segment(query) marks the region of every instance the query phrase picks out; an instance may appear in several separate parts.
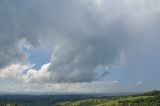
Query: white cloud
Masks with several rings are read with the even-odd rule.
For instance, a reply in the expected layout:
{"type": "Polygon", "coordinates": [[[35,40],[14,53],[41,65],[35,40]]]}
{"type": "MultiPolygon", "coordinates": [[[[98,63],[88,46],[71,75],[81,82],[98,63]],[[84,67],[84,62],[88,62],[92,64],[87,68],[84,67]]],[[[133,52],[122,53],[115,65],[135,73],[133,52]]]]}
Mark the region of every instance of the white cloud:
{"type": "Polygon", "coordinates": [[[24,81],[28,82],[29,83],[41,83],[50,81],[51,77],[50,79],[51,75],[51,74],[48,70],[48,69],[51,64],[52,63],[46,63],[48,64],[44,64],[39,70],[31,69],[27,70],[26,74],[23,75],[24,79],[24,81]]]}
{"type": "Polygon", "coordinates": [[[144,82],[140,81],[135,83],[137,84],[135,85],[140,86],[144,84],[142,83],[144,82]]]}
{"type": "Polygon", "coordinates": [[[114,80],[108,83],[112,84],[116,84],[120,82],[118,80],[114,80]]]}
{"type": "Polygon", "coordinates": [[[14,65],[12,65],[10,66],[0,70],[0,78],[2,83],[7,83],[5,82],[10,83],[17,83],[22,82],[23,84],[23,77],[22,76],[24,75],[25,71],[29,69],[30,67],[31,69],[31,65],[16,64],[14,65]]]}

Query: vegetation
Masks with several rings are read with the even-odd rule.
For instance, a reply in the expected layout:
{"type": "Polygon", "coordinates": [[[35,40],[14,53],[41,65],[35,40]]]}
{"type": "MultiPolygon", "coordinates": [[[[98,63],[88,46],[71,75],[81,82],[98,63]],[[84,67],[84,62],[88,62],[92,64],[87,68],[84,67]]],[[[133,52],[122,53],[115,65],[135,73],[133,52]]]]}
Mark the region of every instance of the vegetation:
{"type": "Polygon", "coordinates": [[[62,95],[44,96],[15,96],[17,95],[9,97],[7,96],[0,97],[0,106],[160,106],[160,91],[152,91],[154,92],[150,92],[137,95],[127,96],[114,96],[108,97],[108,96],[84,95],[62,95]]]}
{"type": "Polygon", "coordinates": [[[129,96],[117,97],[110,99],[105,98],[103,99],[88,99],[75,101],[61,102],[56,104],[56,106],[160,106],[160,91],[154,91],[152,92],[146,93],[139,95],[129,96]]]}

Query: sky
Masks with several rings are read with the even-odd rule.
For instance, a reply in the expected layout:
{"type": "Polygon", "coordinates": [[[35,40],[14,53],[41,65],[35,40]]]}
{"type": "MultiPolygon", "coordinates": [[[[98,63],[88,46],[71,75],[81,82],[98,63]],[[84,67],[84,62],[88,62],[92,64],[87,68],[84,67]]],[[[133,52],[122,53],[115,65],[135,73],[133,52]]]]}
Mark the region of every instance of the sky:
{"type": "Polygon", "coordinates": [[[0,3],[0,86],[0,93],[7,92],[18,93],[16,92],[29,93],[36,93],[34,92],[42,93],[46,92],[55,93],[94,93],[129,92],[141,92],[160,89],[159,80],[160,82],[160,67],[160,48],[159,44],[160,40],[160,0],[13,0],[1,0],[0,3]]]}

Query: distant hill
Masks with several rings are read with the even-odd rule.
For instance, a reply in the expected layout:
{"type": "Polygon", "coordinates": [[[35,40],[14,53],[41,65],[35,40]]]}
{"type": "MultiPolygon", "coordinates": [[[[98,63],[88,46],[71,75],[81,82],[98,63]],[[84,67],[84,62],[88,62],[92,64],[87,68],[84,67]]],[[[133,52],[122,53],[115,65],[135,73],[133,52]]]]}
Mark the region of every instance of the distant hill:
{"type": "Polygon", "coordinates": [[[153,90],[155,91],[147,92],[141,95],[151,96],[160,95],[160,91],[158,90],[153,90]]]}

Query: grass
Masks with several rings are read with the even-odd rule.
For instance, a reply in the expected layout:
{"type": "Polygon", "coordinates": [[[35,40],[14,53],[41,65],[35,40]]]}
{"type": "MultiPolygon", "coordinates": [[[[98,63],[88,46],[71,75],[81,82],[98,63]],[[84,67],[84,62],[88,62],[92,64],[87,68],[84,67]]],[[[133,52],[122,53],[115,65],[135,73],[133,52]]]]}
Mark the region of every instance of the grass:
{"type": "Polygon", "coordinates": [[[146,95],[147,96],[143,95],[136,95],[132,96],[116,97],[112,97],[111,99],[105,98],[89,99],[80,100],[74,101],[61,102],[56,104],[56,106],[160,106],[160,95],[158,94],[154,95],[148,95],[150,96],[146,95]]]}

